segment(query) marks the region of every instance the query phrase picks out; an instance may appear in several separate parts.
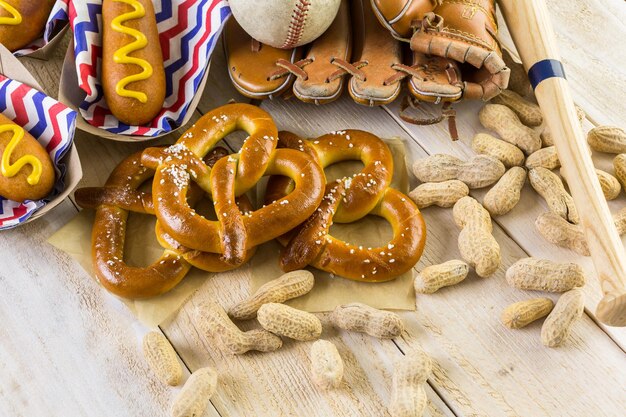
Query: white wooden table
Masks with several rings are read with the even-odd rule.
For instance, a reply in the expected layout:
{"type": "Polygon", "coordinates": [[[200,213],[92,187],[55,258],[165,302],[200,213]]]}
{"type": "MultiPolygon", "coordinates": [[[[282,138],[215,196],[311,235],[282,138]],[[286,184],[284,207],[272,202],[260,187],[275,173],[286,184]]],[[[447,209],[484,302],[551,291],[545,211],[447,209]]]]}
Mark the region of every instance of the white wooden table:
{"type": "MultiPolygon", "coordinates": [[[[207,281],[182,309],[159,328],[173,344],[188,372],[209,364],[218,370],[221,382],[205,416],[241,417],[386,416],[392,365],[409,347],[419,344],[435,359],[435,373],[428,382],[430,416],[623,416],[626,409],[626,330],[599,325],[593,314],[600,295],[589,260],[545,242],[534,229],[534,220],[547,206],[527,185],[520,204],[510,214],[494,219],[494,234],[502,249],[502,267],[495,276],[484,280],[473,275],[460,285],[417,299],[417,311],[401,313],[408,329],[399,339],[383,341],[326,327],[323,337],[335,342],[346,364],[345,385],[337,391],[322,393],[315,389],[308,376],[310,344],[286,342],[280,351],[270,354],[226,355],[205,341],[193,325],[189,314],[200,301],[215,297],[228,306],[249,293],[249,277],[238,270],[207,281]],[[506,305],[536,295],[510,288],[504,280],[504,270],[519,258],[531,255],[580,263],[590,274],[585,315],[576,325],[569,341],[561,349],[544,349],[539,340],[540,324],[516,331],[507,330],[499,321],[499,314],[506,305]]],[[[44,242],[79,211],[69,198],[41,220],[0,234],[0,416],[166,416],[176,390],[164,386],[153,377],[139,350],[135,319],[118,300],[108,294],[71,258],[44,242]]],[[[579,0],[566,2],[548,1],[565,65],[578,104],[587,112],[586,129],[601,123],[626,127],[626,24],[626,4],[621,0],[579,0]]],[[[284,100],[263,103],[280,128],[311,136],[346,128],[366,129],[382,137],[400,136],[405,139],[412,159],[439,152],[467,157],[473,154],[468,144],[475,132],[481,130],[477,117],[480,102],[457,105],[460,142],[450,142],[444,126],[418,127],[405,124],[397,117],[399,102],[383,108],[365,108],[345,99],[320,107],[284,100]]],[[[78,132],[76,141],[85,173],[82,186],[101,185],[120,159],[146,145],[111,143],[78,132]]],[[[449,210],[429,208],[422,211],[429,227],[426,251],[416,268],[458,257],[456,241],[458,232],[449,210]]],[[[236,96],[216,55],[209,82],[197,116],[236,96]]],[[[59,49],[51,62],[22,59],[51,96],[56,96],[63,51],[59,49]]],[[[610,156],[596,155],[597,167],[612,172],[610,156]]],[[[625,193],[610,205],[614,212],[626,205],[625,193]]],[[[472,194],[481,199],[484,190],[472,194]]]]}

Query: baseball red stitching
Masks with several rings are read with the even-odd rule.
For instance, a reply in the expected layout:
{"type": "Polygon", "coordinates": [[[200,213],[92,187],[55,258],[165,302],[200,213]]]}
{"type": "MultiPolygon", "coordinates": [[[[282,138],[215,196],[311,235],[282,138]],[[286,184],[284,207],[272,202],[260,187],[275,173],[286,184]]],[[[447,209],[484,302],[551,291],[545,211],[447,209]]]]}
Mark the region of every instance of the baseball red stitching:
{"type": "Polygon", "coordinates": [[[309,8],[311,4],[311,0],[298,0],[294,6],[290,23],[287,34],[287,36],[282,48],[293,48],[301,39],[309,8]]]}

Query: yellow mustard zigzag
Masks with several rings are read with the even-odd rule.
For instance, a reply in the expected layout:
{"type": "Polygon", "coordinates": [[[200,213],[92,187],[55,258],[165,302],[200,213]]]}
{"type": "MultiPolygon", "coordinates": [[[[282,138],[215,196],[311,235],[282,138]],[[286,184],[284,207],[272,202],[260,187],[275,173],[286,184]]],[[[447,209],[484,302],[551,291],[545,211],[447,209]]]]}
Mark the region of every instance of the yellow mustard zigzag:
{"type": "Polygon", "coordinates": [[[11,164],[10,159],[13,152],[18,144],[24,137],[24,129],[18,125],[12,124],[0,125],[0,134],[7,132],[12,132],[13,134],[12,138],[4,150],[1,161],[1,172],[4,177],[10,178],[18,174],[18,173],[25,165],[32,165],[32,171],[27,178],[27,182],[31,185],[35,185],[39,183],[42,172],[42,162],[33,155],[25,155],[18,159],[15,163],[11,164]]]}
{"type": "Polygon", "coordinates": [[[0,9],[4,9],[12,16],[6,16],[0,17],[0,25],[18,25],[22,23],[22,17],[18,10],[16,9],[5,1],[4,0],[0,0],[0,9]]]}
{"type": "Polygon", "coordinates": [[[144,70],[140,73],[128,76],[119,81],[116,86],[116,93],[123,97],[135,98],[142,103],[146,103],[148,99],[146,93],[126,89],[127,85],[133,82],[142,81],[150,78],[153,73],[153,68],[147,61],[139,58],[128,56],[133,52],[143,49],[147,46],[147,39],[145,35],[139,31],[122,25],[127,21],[141,18],[145,16],[145,10],[142,4],[136,0],[113,0],[124,3],[134,8],[134,11],[123,14],[114,18],[111,24],[112,29],[118,32],[134,37],[136,40],[114,52],[114,62],[120,64],[133,64],[139,66],[144,70]]]}

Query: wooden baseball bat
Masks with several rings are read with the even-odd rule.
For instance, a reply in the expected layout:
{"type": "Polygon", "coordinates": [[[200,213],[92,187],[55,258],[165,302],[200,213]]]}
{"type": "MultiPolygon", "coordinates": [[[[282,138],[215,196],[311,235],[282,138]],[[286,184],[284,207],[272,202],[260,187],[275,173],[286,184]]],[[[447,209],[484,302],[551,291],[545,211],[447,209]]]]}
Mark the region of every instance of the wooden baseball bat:
{"type": "Polygon", "coordinates": [[[502,12],[514,42],[533,86],[536,98],[554,139],[555,146],[574,201],[578,210],[593,262],[598,275],[604,296],[597,307],[596,316],[601,322],[611,326],[626,326],[626,254],[600,186],[586,142],[584,134],[579,124],[570,90],[561,65],[553,28],[551,24],[545,0],[498,0],[502,12]]]}

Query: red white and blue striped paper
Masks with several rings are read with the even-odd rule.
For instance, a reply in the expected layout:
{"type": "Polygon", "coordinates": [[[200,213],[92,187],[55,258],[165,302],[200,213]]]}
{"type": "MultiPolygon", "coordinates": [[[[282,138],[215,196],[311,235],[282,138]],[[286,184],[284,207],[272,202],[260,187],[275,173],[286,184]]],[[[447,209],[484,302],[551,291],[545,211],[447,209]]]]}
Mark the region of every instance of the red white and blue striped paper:
{"type": "Polygon", "coordinates": [[[224,23],[231,13],[227,0],[162,0],[154,3],[156,17],[165,66],[166,84],[166,97],[163,108],[157,117],[147,126],[130,126],[122,123],[113,116],[107,106],[100,81],[102,50],[101,24],[102,0],[84,0],[79,2],[71,2],[69,12],[70,22],[74,32],[75,57],[76,67],[80,88],[85,91],[86,97],[79,107],[82,116],[89,124],[116,134],[149,137],[157,136],[172,131],[180,126],[206,72],[210,56],[215,46],[224,23]]]}
{"type": "Polygon", "coordinates": [[[68,13],[70,0],[57,0],[57,1],[52,10],[48,19],[44,30],[43,37],[37,40],[30,45],[24,48],[14,52],[14,55],[19,56],[27,55],[47,45],[54,37],[58,32],[60,28],[68,22],[69,18],[68,13]]]}
{"type": "Polygon", "coordinates": [[[50,196],[43,200],[20,203],[0,197],[0,230],[14,227],[25,221],[52,198],[64,190],[64,178],[66,171],[66,166],[60,161],[71,147],[73,141],[77,114],[71,109],[31,87],[0,75],[0,113],[26,129],[48,152],[54,164],[57,178],[54,189],[50,196]]]}

